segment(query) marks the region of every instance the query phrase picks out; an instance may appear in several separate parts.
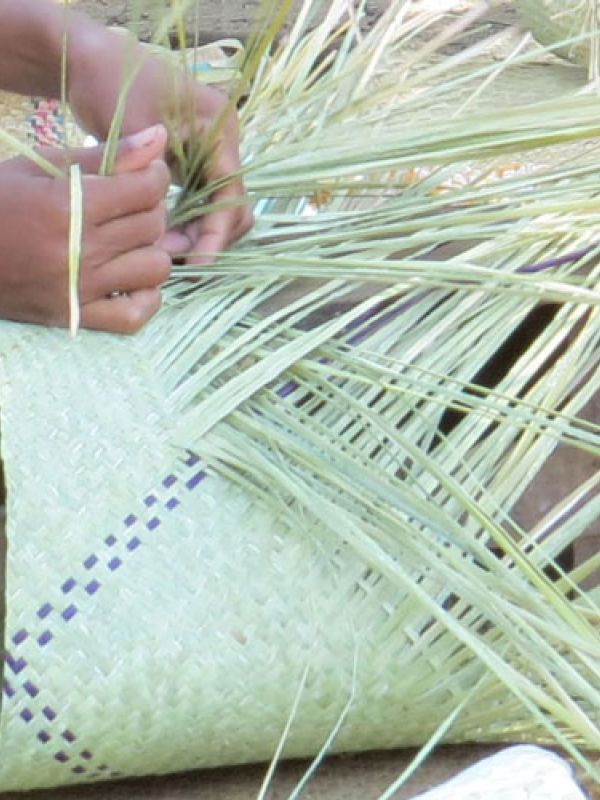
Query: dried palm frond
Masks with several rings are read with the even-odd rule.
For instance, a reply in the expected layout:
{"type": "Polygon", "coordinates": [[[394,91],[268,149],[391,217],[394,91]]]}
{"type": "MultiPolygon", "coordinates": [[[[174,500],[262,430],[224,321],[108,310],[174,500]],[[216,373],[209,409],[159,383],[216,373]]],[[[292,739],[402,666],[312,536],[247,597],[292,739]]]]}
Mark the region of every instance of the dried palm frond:
{"type": "Polygon", "coordinates": [[[600,54],[598,32],[600,25],[600,14],[597,0],[576,0],[566,3],[555,0],[546,0],[542,3],[535,0],[515,0],[515,4],[521,13],[525,23],[531,27],[535,35],[543,44],[554,47],[557,54],[589,68],[590,78],[597,80],[600,76],[600,54]]]}
{"type": "MultiPolygon", "coordinates": [[[[279,749],[288,756],[434,743],[528,741],[557,743],[598,780],[591,752],[600,750],[599,588],[583,588],[600,564],[599,554],[566,572],[556,560],[599,516],[599,477],[592,473],[527,529],[520,524],[513,509],[557,447],[598,457],[600,427],[583,413],[600,388],[598,97],[581,91],[585,76],[569,67],[539,65],[525,42],[498,62],[473,10],[458,13],[452,0],[435,5],[394,0],[374,31],[360,31],[360,8],[335,0],[312,33],[301,24],[314,5],[306,0],[297,26],[275,53],[262,52],[242,114],[244,172],[258,219],[253,233],[209,267],[179,266],[165,292],[165,309],[133,339],[82,332],[74,342],[59,331],[2,324],[2,441],[9,488],[8,643],[0,783],[8,788],[266,759],[279,749]],[[551,302],[554,312],[490,386],[481,377],[500,350],[523,332],[534,310],[551,302]]],[[[174,213],[178,222],[208,211],[213,187],[183,194],[174,213]]]]}

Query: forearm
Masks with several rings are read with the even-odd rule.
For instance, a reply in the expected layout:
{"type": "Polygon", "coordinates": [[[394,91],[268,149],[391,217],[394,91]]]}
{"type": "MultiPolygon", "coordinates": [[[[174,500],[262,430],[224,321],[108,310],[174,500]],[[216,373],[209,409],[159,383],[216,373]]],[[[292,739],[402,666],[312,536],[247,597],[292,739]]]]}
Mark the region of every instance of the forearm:
{"type": "Polygon", "coordinates": [[[70,75],[68,98],[78,121],[84,129],[102,139],[106,137],[119,95],[124,85],[128,86],[126,105],[121,124],[122,134],[130,134],[170,118],[183,108],[195,108],[196,120],[200,114],[212,119],[222,107],[222,95],[214,89],[202,85],[179,69],[174,60],[134,41],[130,36],[92,24],[79,27],[76,35],[71,36],[69,51],[69,71],[70,75]]]}
{"type": "Polygon", "coordinates": [[[102,139],[106,137],[124,79],[128,74],[135,78],[129,92],[121,130],[126,134],[135,132],[165,119],[175,109],[185,103],[183,98],[187,95],[195,106],[197,115],[210,119],[216,116],[221,106],[221,98],[218,92],[203,86],[173,68],[127,37],[106,28],[74,10],[48,0],[0,0],[0,89],[55,98],[60,98],[65,26],[67,53],[66,65],[67,97],[78,121],[88,131],[102,139]]]}
{"type": "Polygon", "coordinates": [[[38,94],[50,97],[60,97],[65,20],[67,22],[68,36],[67,41],[102,34],[103,29],[83,16],[70,10],[66,14],[64,7],[45,0],[0,0],[0,88],[22,94],[38,94]]]}

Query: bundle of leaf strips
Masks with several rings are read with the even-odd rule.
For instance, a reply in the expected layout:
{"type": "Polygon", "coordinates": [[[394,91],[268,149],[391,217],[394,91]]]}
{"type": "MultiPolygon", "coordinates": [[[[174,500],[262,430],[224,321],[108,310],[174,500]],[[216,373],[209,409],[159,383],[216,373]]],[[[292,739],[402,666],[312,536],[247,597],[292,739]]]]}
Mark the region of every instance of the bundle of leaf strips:
{"type": "Polygon", "coordinates": [[[575,62],[588,67],[590,79],[597,82],[600,76],[600,54],[598,38],[596,34],[600,23],[600,15],[597,2],[593,0],[576,0],[567,7],[556,0],[546,0],[542,5],[534,0],[516,0],[515,4],[522,16],[524,21],[543,44],[551,47],[554,53],[575,62]]]}
{"type": "MultiPolygon", "coordinates": [[[[430,11],[418,2],[396,0],[370,34],[360,32],[360,10],[334,0],[313,32],[303,33],[314,4],[307,0],[283,45],[259,58],[242,113],[244,173],[256,214],[256,229],[210,267],[180,266],[165,293],[165,309],[133,340],[81,332],[73,343],[60,332],[2,325],[3,444],[9,487],[8,635],[16,636],[40,610],[40,587],[32,588],[32,564],[38,566],[63,622],[48,631],[58,642],[9,644],[8,685],[3,712],[3,786],[38,785],[268,758],[386,747],[423,745],[422,756],[437,742],[545,742],[560,745],[598,781],[591,753],[600,749],[599,590],[582,588],[600,565],[598,554],[567,573],[555,561],[599,516],[599,476],[592,474],[526,530],[513,510],[558,447],[597,457],[600,428],[581,414],[599,387],[598,178],[599,99],[576,89],[571,68],[539,68],[526,48],[504,62],[488,58],[489,39],[482,35],[454,51],[446,46],[477,26],[477,12],[455,13],[451,0],[430,11]],[[540,304],[552,303],[557,310],[492,388],[477,383],[483,369],[540,304]],[[25,709],[49,728],[44,709],[65,711],[57,727],[85,729],[88,758],[76,760],[82,745],[40,746],[20,717],[25,709]],[[73,617],[61,594],[75,572],[93,606],[73,617]],[[14,666],[30,646],[23,669],[37,670],[33,693],[19,694],[14,666]],[[111,561],[120,524],[143,527],[111,561]],[[46,490],[40,476],[53,469],[56,488],[41,514],[39,500],[46,490]],[[104,594],[86,581],[100,559],[104,594]],[[143,553],[125,581],[121,571],[133,551],[143,553]],[[61,640],[69,674],[56,654],[61,640]]],[[[179,222],[210,209],[211,186],[184,194],[175,212],[179,222]]]]}

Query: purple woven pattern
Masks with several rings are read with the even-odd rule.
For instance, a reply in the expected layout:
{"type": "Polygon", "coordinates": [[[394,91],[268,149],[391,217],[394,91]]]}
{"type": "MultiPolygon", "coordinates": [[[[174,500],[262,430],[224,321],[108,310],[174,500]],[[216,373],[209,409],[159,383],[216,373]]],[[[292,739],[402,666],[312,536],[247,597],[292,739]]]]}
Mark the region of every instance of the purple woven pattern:
{"type": "Polygon", "coordinates": [[[46,747],[48,755],[82,780],[93,780],[118,777],[121,773],[96,757],[68,724],[68,710],[40,702],[45,687],[30,675],[32,664],[21,654],[25,644],[34,641],[40,653],[53,646],[57,632],[65,625],[77,625],[91,598],[102,595],[105,575],[118,573],[153,536],[159,535],[163,520],[177,511],[185,500],[186,493],[198,488],[206,476],[197,455],[190,452],[184,462],[185,472],[178,477],[173,472],[163,478],[160,493],[150,493],[143,497],[143,506],[153,512],[145,521],[132,512],[125,516],[118,530],[105,536],[79,566],[79,572],[84,578],[66,575],[60,584],[61,604],[51,603],[42,596],[36,613],[28,626],[9,633],[5,658],[5,675],[3,683],[4,704],[17,704],[19,717],[39,743],[46,747]]]}

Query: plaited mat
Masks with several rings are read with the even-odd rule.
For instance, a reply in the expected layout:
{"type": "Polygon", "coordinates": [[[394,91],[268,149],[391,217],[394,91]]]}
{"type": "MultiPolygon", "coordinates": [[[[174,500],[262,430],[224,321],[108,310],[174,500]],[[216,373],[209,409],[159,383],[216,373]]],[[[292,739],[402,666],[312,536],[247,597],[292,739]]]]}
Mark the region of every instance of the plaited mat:
{"type": "MultiPolygon", "coordinates": [[[[39,98],[26,98],[0,91],[0,118],[3,130],[33,145],[44,145],[57,146],[63,143],[62,133],[64,122],[62,112],[58,101],[39,98]]],[[[0,158],[7,158],[15,154],[7,147],[0,143],[0,158]]],[[[71,125],[70,132],[75,129],[71,125]]]]}
{"type": "MultiPolygon", "coordinates": [[[[420,722],[406,717],[398,731],[398,709],[425,675],[435,675],[435,651],[422,650],[422,667],[383,690],[375,678],[401,642],[396,637],[403,615],[389,617],[399,598],[392,588],[366,577],[363,562],[328,535],[297,535],[228,482],[208,471],[202,449],[182,455],[176,446],[178,430],[166,397],[157,394],[146,334],[131,340],[83,333],[74,344],[61,332],[4,325],[2,444],[8,479],[8,597],[20,599],[9,604],[6,626],[8,648],[2,733],[4,742],[0,781],[4,789],[49,785],[72,780],[181,770],[189,767],[270,759],[308,664],[312,670],[306,690],[312,699],[301,707],[286,752],[290,757],[311,755],[317,742],[326,739],[352,693],[360,697],[337,745],[342,749],[386,747],[424,735],[420,722]],[[74,382],[84,387],[90,410],[73,415],[74,382]],[[25,434],[37,443],[35,465],[20,444],[25,434]],[[367,641],[359,675],[353,675],[357,645],[367,641]],[[33,381],[43,383],[45,391],[23,394],[33,381]],[[64,359],[73,365],[67,375],[56,367],[64,359]],[[293,648],[280,631],[293,628],[293,648]],[[30,502],[23,501],[19,487],[27,485],[30,502]]],[[[166,313],[151,326],[151,336],[188,323],[198,307],[166,313]]],[[[431,684],[431,700],[443,715],[453,706],[453,696],[431,684]]],[[[473,680],[481,670],[473,663],[473,680]]]]}
{"type": "MultiPolygon", "coordinates": [[[[440,678],[436,641],[411,654],[411,670],[393,670],[393,683],[380,680],[406,651],[407,637],[419,640],[429,615],[404,617],[403,600],[391,586],[366,575],[363,562],[322,530],[298,534],[209,469],[201,449],[183,454],[174,448],[177,425],[149,370],[150,333],[131,340],[84,333],[73,343],[62,332],[3,325],[3,451],[8,470],[9,521],[7,647],[0,781],[5,790],[270,759],[308,665],[311,672],[286,750],[288,757],[307,756],[328,736],[352,696],[354,708],[335,745],[341,750],[384,748],[421,741],[427,735],[417,706],[407,707],[408,699],[418,691],[438,722],[452,712],[456,700],[440,678]],[[25,435],[37,443],[34,463],[22,444],[25,435]],[[73,415],[75,386],[86,388],[73,415]],[[67,375],[55,365],[71,362],[67,375]],[[28,392],[33,382],[45,391],[28,392]],[[293,648],[287,633],[293,625],[293,648]],[[360,670],[354,672],[360,647],[360,670]]],[[[178,310],[155,321],[151,336],[174,325],[185,326],[190,311],[178,310]]],[[[466,680],[475,683],[485,672],[475,658],[462,668],[466,680]]],[[[520,712],[508,695],[496,711],[504,720],[520,712]]],[[[472,737],[477,709],[454,732],[472,737]]],[[[505,770],[505,780],[518,781],[515,771],[505,770]]]]}
{"type": "MultiPolygon", "coordinates": [[[[292,295],[274,296],[290,282],[247,277],[246,283],[228,283],[226,275],[204,285],[176,282],[165,289],[166,307],[139,335],[129,338],[82,332],[73,340],[64,332],[2,322],[0,370],[2,449],[8,492],[6,657],[1,732],[0,787],[11,790],[270,759],[288,726],[286,757],[424,744],[432,735],[451,741],[560,741],[565,747],[598,746],[596,594],[582,598],[568,582],[549,584],[544,577],[557,549],[523,545],[501,562],[481,544],[482,534],[510,523],[505,512],[531,479],[530,452],[551,453],[555,443],[538,433],[555,418],[545,407],[528,426],[488,425],[484,415],[517,403],[529,377],[514,369],[514,395],[500,393],[491,409],[481,402],[481,422],[437,441],[430,425],[465,396],[438,399],[458,382],[470,389],[481,364],[472,363],[473,342],[483,337],[493,353],[507,338],[507,307],[496,305],[494,289],[427,284],[422,270],[371,302],[347,297],[345,283],[316,281],[292,295]],[[554,674],[538,676],[527,646],[542,648],[551,665],[568,665],[566,687],[546,702],[554,674]],[[439,376],[437,357],[444,349],[449,359],[448,375],[439,376]],[[479,467],[490,450],[495,456],[481,483],[479,467]],[[311,312],[323,296],[329,301],[316,321],[311,312]],[[373,460],[381,467],[376,480],[370,479],[373,460]],[[424,339],[423,318],[435,323],[424,339]],[[557,731],[544,726],[555,712],[557,731]]],[[[301,261],[315,247],[306,211],[335,215],[325,195],[278,197],[278,180],[298,162],[285,148],[295,141],[284,124],[279,138],[270,132],[284,116],[280,102],[256,111],[250,98],[245,109],[247,164],[266,156],[248,182],[256,200],[257,231],[229,257],[243,261],[252,247],[262,247],[266,260],[301,261]],[[284,224],[297,225],[284,253],[273,240],[284,224]]],[[[552,398],[567,368],[559,359],[548,367],[549,401],[575,415],[587,399],[583,381],[595,365],[597,340],[584,299],[567,306],[563,325],[579,335],[563,396],[552,398]]],[[[583,214],[587,227],[537,262],[526,252],[515,272],[503,260],[491,262],[509,284],[521,268],[541,272],[535,291],[549,290],[542,271],[551,268],[555,293],[569,277],[556,260],[587,244],[594,217],[583,214]]],[[[531,69],[514,84],[508,80],[478,106],[510,101],[558,84],[547,72],[534,87],[531,69]]],[[[322,108],[309,94],[288,117],[289,130],[310,140],[311,126],[298,130],[302,115],[322,108]]],[[[492,241],[500,253],[512,253],[526,230],[508,225],[492,241]]],[[[340,211],[373,213],[373,197],[351,190],[340,211]]],[[[446,183],[436,177],[423,202],[461,188],[458,171],[446,183]]],[[[414,112],[421,121],[456,107],[459,94],[414,112]]],[[[376,260],[388,239],[382,235],[372,244],[353,241],[354,253],[376,260]]],[[[364,220],[359,216],[341,222],[344,248],[364,220]]],[[[517,296],[509,310],[519,320],[535,302],[517,296]]],[[[580,76],[570,70],[559,92],[569,95],[580,76]]],[[[333,123],[322,135],[340,142],[343,131],[333,123]]],[[[585,170],[587,156],[581,148],[569,154],[585,170]]],[[[475,273],[488,267],[485,251],[480,257],[475,273]]]]}

